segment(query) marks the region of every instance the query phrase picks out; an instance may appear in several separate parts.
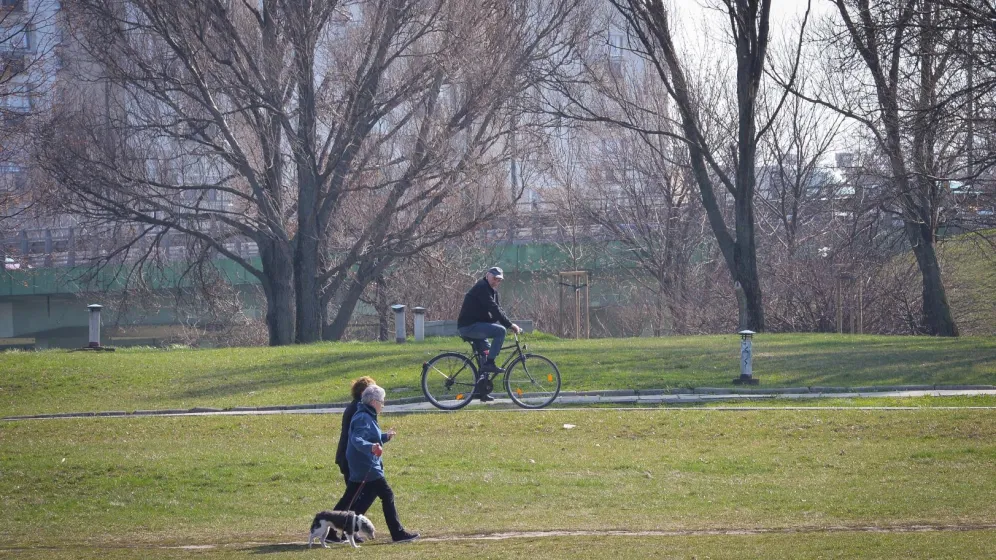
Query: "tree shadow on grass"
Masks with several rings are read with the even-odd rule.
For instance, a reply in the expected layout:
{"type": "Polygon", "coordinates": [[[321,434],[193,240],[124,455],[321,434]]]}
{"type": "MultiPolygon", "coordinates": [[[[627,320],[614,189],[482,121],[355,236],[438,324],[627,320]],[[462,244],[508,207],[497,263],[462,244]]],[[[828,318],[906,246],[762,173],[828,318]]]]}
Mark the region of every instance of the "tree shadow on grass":
{"type": "MultiPolygon", "coordinates": [[[[797,353],[790,356],[769,358],[769,364],[773,371],[781,371],[781,386],[810,386],[814,385],[835,386],[906,384],[992,384],[996,379],[996,352],[977,350],[970,355],[958,348],[947,350],[927,349],[907,350],[903,353],[872,347],[861,347],[848,352],[835,353],[830,357],[820,353],[797,353]]],[[[764,368],[764,360],[755,361],[755,373],[764,368]]]]}
{"type": "MultiPolygon", "coordinates": [[[[195,399],[212,399],[229,397],[253,391],[259,392],[277,388],[298,385],[312,385],[338,378],[345,380],[367,374],[374,374],[395,368],[410,367],[414,375],[420,372],[421,362],[391,353],[373,352],[356,352],[347,354],[337,354],[317,357],[313,355],[272,361],[267,363],[248,367],[218,369],[201,375],[185,378],[185,385],[169,396],[178,400],[195,399]]],[[[348,383],[344,383],[341,388],[342,398],[348,400],[348,383]]]]}

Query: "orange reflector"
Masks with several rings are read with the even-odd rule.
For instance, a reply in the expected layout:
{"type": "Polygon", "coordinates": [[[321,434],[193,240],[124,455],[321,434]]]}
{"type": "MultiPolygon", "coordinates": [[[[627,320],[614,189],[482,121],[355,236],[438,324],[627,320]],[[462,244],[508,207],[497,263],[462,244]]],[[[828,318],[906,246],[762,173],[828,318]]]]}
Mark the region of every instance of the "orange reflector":
{"type": "Polygon", "coordinates": [[[457,394],[456,397],[457,400],[462,400],[464,396],[462,393],[461,394],[457,394]]]}
{"type": "Polygon", "coordinates": [[[521,397],[523,394],[523,392],[521,388],[517,388],[516,391],[517,395],[521,397]]]}
{"type": "Polygon", "coordinates": [[[553,378],[552,374],[548,374],[548,380],[549,382],[553,382],[554,379],[553,378]]]}

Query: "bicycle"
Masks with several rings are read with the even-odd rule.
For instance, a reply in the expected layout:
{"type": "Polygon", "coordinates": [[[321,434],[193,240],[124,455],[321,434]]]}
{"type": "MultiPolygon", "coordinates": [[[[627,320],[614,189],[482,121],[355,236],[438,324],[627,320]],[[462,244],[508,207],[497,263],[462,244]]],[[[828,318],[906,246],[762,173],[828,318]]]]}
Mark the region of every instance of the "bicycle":
{"type": "MultiPolygon", "coordinates": [[[[445,351],[424,363],[421,380],[422,391],[431,404],[443,410],[457,410],[469,404],[477,388],[488,394],[494,389],[494,379],[502,373],[479,374],[480,366],[485,362],[485,355],[474,346],[481,340],[460,337],[471,344],[471,353],[445,351]]],[[[539,409],[551,404],[559,394],[561,387],[561,375],[554,362],[543,356],[526,352],[526,344],[520,344],[518,333],[514,333],[514,343],[500,349],[512,351],[501,366],[504,371],[504,387],[511,400],[518,406],[529,409],[539,409]]]]}

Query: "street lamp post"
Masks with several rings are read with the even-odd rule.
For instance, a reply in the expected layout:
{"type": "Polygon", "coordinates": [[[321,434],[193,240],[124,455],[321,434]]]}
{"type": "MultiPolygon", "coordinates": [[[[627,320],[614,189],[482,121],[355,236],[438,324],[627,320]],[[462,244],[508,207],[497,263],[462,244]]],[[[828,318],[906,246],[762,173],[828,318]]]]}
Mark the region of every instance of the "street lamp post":
{"type": "Polygon", "coordinates": [[[752,376],[752,337],[756,332],[749,330],[743,330],[738,333],[741,337],[740,370],[740,376],[732,381],[735,384],[750,385],[757,385],[759,381],[752,376]]]}

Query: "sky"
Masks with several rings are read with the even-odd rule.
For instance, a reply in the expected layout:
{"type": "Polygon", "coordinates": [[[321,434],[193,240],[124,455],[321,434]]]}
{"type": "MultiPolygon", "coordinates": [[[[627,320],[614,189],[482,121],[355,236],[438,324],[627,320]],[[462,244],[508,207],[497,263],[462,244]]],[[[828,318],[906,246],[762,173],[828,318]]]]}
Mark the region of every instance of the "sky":
{"type": "MultiPolygon", "coordinates": [[[[729,24],[725,11],[718,10],[716,6],[722,6],[722,0],[670,0],[671,4],[679,15],[683,23],[680,28],[683,32],[683,43],[697,51],[706,51],[711,50],[699,43],[708,42],[708,35],[725,30],[729,24]]],[[[833,6],[830,0],[812,0],[811,4],[805,0],[772,0],[771,9],[771,27],[772,37],[778,37],[795,30],[805,11],[808,3],[810,6],[810,23],[814,17],[828,14],[833,6]]]]}

